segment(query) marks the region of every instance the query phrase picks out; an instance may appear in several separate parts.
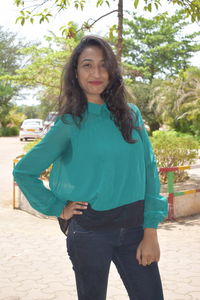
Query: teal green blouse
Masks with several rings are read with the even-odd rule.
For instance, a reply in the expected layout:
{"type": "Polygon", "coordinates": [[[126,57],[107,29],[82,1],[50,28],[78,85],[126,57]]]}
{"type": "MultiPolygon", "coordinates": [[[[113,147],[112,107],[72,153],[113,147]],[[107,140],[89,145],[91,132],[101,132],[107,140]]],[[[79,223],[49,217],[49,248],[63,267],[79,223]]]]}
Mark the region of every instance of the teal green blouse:
{"type": "Polygon", "coordinates": [[[144,200],[144,228],[157,228],[158,224],[167,216],[167,199],[160,195],[160,183],[154,155],[147,133],[143,125],[143,121],[139,109],[133,104],[128,104],[136,114],[137,118],[136,126],[143,127],[140,131],[134,129],[131,136],[138,141],[133,144],[126,142],[122,136],[121,132],[110,117],[110,112],[106,104],[97,104],[88,102],[88,108],[85,113],[81,127],[77,127],[70,114],[64,114],[65,121],[60,116],[55,124],[42,140],[19,161],[15,167],[13,173],[15,180],[23,193],[33,208],[46,215],[59,216],[67,201],[85,201],[91,204],[92,208],[96,210],[106,210],[114,208],[140,200],[144,200]],[[39,178],[42,171],[49,167],[53,163],[49,181],[50,189],[46,188],[43,183],[39,178]]]}

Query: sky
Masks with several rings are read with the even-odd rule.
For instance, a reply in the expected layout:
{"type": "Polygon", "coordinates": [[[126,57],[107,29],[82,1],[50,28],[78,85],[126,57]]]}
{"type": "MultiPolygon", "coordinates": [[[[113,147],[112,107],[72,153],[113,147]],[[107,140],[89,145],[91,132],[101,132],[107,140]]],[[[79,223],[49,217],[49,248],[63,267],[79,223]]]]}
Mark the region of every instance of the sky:
{"type": "MultiPolygon", "coordinates": [[[[51,19],[49,23],[46,22],[38,25],[38,22],[34,22],[34,24],[27,23],[23,26],[19,23],[15,23],[16,18],[19,16],[19,9],[13,4],[14,0],[0,0],[0,25],[12,32],[16,32],[20,38],[24,40],[31,41],[39,41],[43,44],[45,44],[44,36],[49,35],[49,31],[53,32],[57,35],[61,36],[61,32],[59,30],[60,27],[66,24],[70,21],[74,21],[79,24],[81,24],[91,18],[95,20],[100,16],[112,10],[117,9],[117,1],[111,0],[110,2],[111,4],[110,9],[106,4],[103,6],[98,8],[94,7],[97,0],[87,0],[87,5],[83,11],[77,10],[72,7],[63,13],[59,14],[55,17],[51,19]]],[[[97,22],[93,29],[92,33],[97,34],[104,36],[108,31],[109,27],[117,23],[117,14],[116,12],[104,18],[97,22]]],[[[24,100],[17,101],[18,104],[26,104],[31,105],[38,104],[34,96],[34,92],[30,90],[23,90],[24,100]]],[[[169,6],[167,0],[162,0],[162,7],[159,12],[166,10],[171,14],[175,11],[175,7],[173,5],[169,6]]],[[[133,11],[133,0],[124,0],[124,10],[133,11]]],[[[192,64],[200,67],[200,53],[194,56],[192,60],[192,64]]],[[[200,25],[196,24],[191,25],[189,30],[200,30],[200,25]]],[[[145,17],[149,17],[149,13],[145,13],[145,17]]],[[[139,10],[144,13],[141,6],[139,10]]],[[[140,1],[141,5],[143,3],[140,1]]]]}

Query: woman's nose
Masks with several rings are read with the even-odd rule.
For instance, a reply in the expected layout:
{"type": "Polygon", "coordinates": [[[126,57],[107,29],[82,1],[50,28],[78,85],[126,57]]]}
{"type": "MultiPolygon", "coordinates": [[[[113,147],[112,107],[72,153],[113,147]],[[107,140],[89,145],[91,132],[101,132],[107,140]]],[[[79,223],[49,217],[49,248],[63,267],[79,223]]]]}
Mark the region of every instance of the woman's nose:
{"type": "Polygon", "coordinates": [[[93,67],[92,72],[93,76],[98,77],[100,77],[100,69],[97,65],[97,67],[93,67]]]}

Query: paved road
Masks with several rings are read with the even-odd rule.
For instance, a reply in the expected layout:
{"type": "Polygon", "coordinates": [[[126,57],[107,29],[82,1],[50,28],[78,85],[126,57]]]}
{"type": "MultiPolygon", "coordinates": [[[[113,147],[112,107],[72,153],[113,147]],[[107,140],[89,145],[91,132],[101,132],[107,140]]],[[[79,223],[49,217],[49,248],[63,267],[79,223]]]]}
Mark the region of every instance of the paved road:
{"type": "Polygon", "coordinates": [[[4,207],[11,207],[12,205],[12,178],[13,160],[15,157],[23,153],[23,147],[25,143],[26,142],[20,142],[18,137],[0,137],[0,192],[1,190],[0,197],[0,205],[4,207]]]}
{"type": "MultiPolygon", "coordinates": [[[[0,173],[1,191],[0,195],[1,199],[0,204],[0,300],[77,300],[73,273],[69,259],[67,258],[65,246],[65,236],[60,232],[56,220],[38,218],[20,210],[12,210],[11,205],[12,195],[11,191],[12,185],[12,159],[17,155],[21,154],[23,143],[20,143],[17,138],[0,138],[0,173]]],[[[162,255],[160,263],[160,269],[163,282],[165,296],[165,300],[200,300],[200,215],[193,217],[180,219],[175,222],[165,222],[158,231],[162,255]]],[[[128,297],[114,266],[112,264],[109,280],[108,295],[107,300],[127,300],[128,297]]]]}
{"type": "MultiPolygon", "coordinates": [[[[45,219],[39,218],[19,210],[14,210],[7,208],[0,208],[0,251],[1,255],[0,264],[0,300],[77,300],[73,273],[70,262],[66,254],[65,243],[65,236],[61,233],[55,220],[45,219]]],[[[160,263],[160,269],[163,282],[165,296],[165,300],[200,300],[200,216],[182,219],[177,222],[165,222],[158,231],[162,255],[160,263]]],[[[128,300],[128,297],[114,266],[112,264],[109,280],[108,295],[107,300],[128,300]]]]}

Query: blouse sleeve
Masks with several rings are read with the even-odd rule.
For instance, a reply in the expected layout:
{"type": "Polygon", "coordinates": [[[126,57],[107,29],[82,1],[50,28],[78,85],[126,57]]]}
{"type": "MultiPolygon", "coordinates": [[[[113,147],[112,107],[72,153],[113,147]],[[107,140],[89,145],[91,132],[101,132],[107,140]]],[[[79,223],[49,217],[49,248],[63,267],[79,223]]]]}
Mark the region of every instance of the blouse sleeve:
{"type": "Polygon", "coordinates": [[[54,125],[41,141],[24,156],[16,165],[13,171],[14,178],[22,192],[29,202],[32,207],[38,211],[46,215],[53,216],[59,216],[62,210],[65,205],[65,203],[56,197],[52,191],[46,188],[43,184],[42,180],[39,179],[41,173],[49,167],[62,153],[68,147],[69,141],[69,130],[68,125],[62,122],[61,119],[57,119],[56,123],[54,125]]]}
{"type": "Polygon", "coordinates": [[[143,228],[157,228],[159,223],[164,220],[168,213],[168,204],[167,199],[160,194],[160,181],[156,161],[151,143],[144,125],[140,110],[135,105],[131,104],[131,106],[134,110],[137,117],[136,126],[140,127],[139,131],[143,144],[145,156],[146,174],[146,185],[144,207],[144,223],[143,228]]]}

